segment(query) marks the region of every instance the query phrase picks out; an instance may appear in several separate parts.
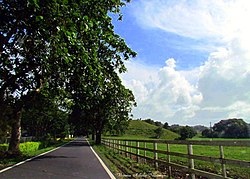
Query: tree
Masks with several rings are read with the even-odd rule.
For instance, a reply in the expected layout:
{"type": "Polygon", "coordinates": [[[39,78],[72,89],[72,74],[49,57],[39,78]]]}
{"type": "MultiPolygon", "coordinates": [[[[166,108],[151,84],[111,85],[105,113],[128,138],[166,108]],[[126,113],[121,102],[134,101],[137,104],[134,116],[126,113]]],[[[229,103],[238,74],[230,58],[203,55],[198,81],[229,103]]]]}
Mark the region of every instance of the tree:
{"type": "Polygon", "coordinates": [[[177,124],[173,124],[175,125],[171,125],[169,128],[169,130],[170,130],[176,133],[180,134],[180,130],[182,126],[181,126],[177,124]]]}
{"type": "Polygon", "coordinates": [[[196,129],[195,131],[192,127],[188,126],[184,126],[180,128],[180,133],[179,133],[181,137],[179,138],[182,140],[186,140],[188,138],[192,138],[197,134],[196,129]]]}
{"type": "Polygon", "coordinates": [[[214,132],[210,129],[206,129],[202,131],[202,136],[204,137],[211,138],[216,137],[214,132]]]}
{"type": "Polygon", "coordinates": [[[22,127],[29,135],[33,136],[38,140],[44,140],[50,137],[50,136],[54,138],[61,137],[59,138],[65,137],[67,133],[68,135],[69,130],[68,119],[68,115],[66,111],[59,108],[61,108],[61,107],[58,100],[54,97],[54,99],[51,95],[50,98],[41,93],[34,93],[29,95],[29,102],[26,102],[23,113],[22,118],[22,127]]]}
{"type": "Polygon", "coordinates": [[[150,119],[145,119],[144,121],[150,124],[155,125],[155,124],[154,120],[150,119]]]}
{"type": "MultiPolygon", "coordinates": [[[[114,0],[114,1],[85,0],[73,1],[49,1],[21,0],[7,1],[5,0],[0,2],[1,9],[0,14],[2,20],[0,23],[0,53],[1,57],[0,66],[0,107],[5,106],[7,101],[11,101],[11,106],[13,113],[11,122],[12,130],[9,151],[19,154],[19,149],[21,125],[21,118],[26,95],[30,92],[39,91],[46,86],[49,91],[59,95],[61,88],[66,90],[68,95],[75,103],[84,108],[89,108],[87,102],[91,98],[96,95],[96,89],[98,92],[98,84],[102,87],[103,79],[101,79],[103,74],[102,65],[104,64],[107,73],[114,73],[116,69],[120,72],[125,72],[125,67],[123,61],[128,59],[136,54],[126,44],[124,40],[114,33],[112,22],[107,13],[119,13],[121,19],[120,9],[127,1],[114,0]],[[93,84],[95,89],[89,87],[93,84]],[[85,98],[79,101],[79,97],[85,98]],[[81,104],[82,100],[85,103],[81,104]]],[[[95,118],[98,115],[94,114],[95,118]]]]}
{"type": "Polygon", "coordinates": [[[166,122],[163,124],[163,128],[168,129],[169,129],[169,125],[168,122],[166,122]]]}
{"type": "Polygon", "coordinates": [[[238,119],[234,118],[232,119],[222,120],[219,122],[215,124],[214,123],[213,129],[214,133],[217,133],[218,137],[233,138],[245,138],[249,137],[248,130],[248,126],[246,122],[242,119],[238,119]]]}
{"type": "Polygon", "coordinates": [[[0,141],[3,141],[7,138],[5,137],[9,137],[10,131],[11,130],[10,123],[10,119],[12,115],[12,109],[8,103],[6,101],[5,105],[6,104],[5,106],[1,106],[0,111],[0,141]]]}
{"type": "Polygon", "coordinates": [[[164,125],[159,121],[156,121],[155,124],[156,126],[161,127],[164,125]]]}
{"type": "Polygon", "coordinates": [[[41,83],[43,79],[42,72],[43,57],[48,56],[48,50],[47,45],[49,44],[47,36],[44,32],[43,24],[40,23],[39,19],[41,12],[35,1],[1,1],[0,4],[1,9],[0,14],[2,19],[0,26],[0,53],[1,57],[0,64],[0,100],[0,107],[6,105],[6,101],[9,101],[12,111],[12,116],[10,120],[11,126],[11,137],[9,147],[9,151],[16,154],[20,154],[19,148],[21,129],[21,118],[26,94],[31,91],[39,90],[41,87],[41,83]]]}
{"type": "MultiPolygon", "coordinates": [[[[119,79],[120,83],[109,82],[109,87],[111,88],[107,88],[105,93],[102,93],[102,98],[91,103],[95,105],[93,105],[89,114],[89,115],[93,117],[91,119],[92,123],[92,129],[95,131],[96,135],[96,144],[100,144],[101,142],[101,135],[105,126],[109,123],[115,120],[117,124],[121,124],[122,123],[128,125],[128,121],[130,120],[129,114],[131,111],[133,105],[135,105],[134,97],[131,91],[127,89],[121,84],[121,82],[119,79]]],[[[120,131],[124,131],[123,127],[120,131]]]]}
{"type": "Polygon", "coordinates": [[[164,132],[162,127],[157,127],[159,128],[155,129],[156,137],[158,139],[162,136],[164,132]]]}

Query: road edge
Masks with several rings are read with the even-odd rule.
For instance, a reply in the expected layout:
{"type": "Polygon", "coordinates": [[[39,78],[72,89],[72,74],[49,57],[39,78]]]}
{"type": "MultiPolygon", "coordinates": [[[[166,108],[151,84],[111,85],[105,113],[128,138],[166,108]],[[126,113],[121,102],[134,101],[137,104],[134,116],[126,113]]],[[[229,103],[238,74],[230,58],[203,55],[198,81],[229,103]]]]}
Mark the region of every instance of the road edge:
{"type": "Polygon", "coordinates": [[[46,152],[40,154],[36,156],[32,157],[20,162],[13,165],[5,168],[1,170],[0,169],[0,173],[2,173],[13,168],[23,164],[30,161],[35,159],[39,157],[54,151],[70,143],[74,141],[75,140],[73,140],[69,142],[53,149],[46,152]]]}
{"type": "Polygon", "coordinates": [[[85,138],[87,142],[90,147],[90,148],[97,158],[107,173],[110,177],[112,179],[116,179],[116,178],[113,174],[109,169],[98,155],[94,150],[90,144],[88,140],[88,139],[85,138]]]}

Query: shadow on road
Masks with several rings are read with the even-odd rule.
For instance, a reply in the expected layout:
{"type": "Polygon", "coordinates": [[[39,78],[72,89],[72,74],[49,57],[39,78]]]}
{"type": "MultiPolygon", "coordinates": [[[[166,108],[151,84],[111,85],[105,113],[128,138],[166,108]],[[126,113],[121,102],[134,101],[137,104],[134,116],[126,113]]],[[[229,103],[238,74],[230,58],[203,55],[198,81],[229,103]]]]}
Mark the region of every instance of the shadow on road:
{"type": "Polygon", "coordinates": [[[75,141],[71,142],[68,144],[62,147],[78,147],[89,146],[87,142],[82,140],[78,140],[80,141],[75,141]]]}
{"type": "Polygon", "coordinates": [[[44,159],[57,158],[77,158],[75,157],[71,157],[63,156],[49,155],[44,155],[46,156],[41,156],[36,159],[44,159]]]}

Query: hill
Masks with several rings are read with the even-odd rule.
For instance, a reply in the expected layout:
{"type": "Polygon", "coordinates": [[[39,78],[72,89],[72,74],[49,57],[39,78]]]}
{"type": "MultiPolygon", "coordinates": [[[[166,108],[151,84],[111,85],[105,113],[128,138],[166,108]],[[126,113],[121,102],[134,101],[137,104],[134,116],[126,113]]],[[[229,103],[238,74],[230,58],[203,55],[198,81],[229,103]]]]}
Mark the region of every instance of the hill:
{"type": "MultiPolygon", "coordinates": [[[[156,134],[155,131],[158,127],[154,125],[148,123],[140,120],[131,120],[128,128],[125,133],[124,138],[128,137],[131,138],[148,138],[153,139],[151,138],[156,138],[156,134]]],[[[169,130],[165,129],[163,129],[163,134],[160,139],[171,140],[175,139],[179,137],[179,135],[169,130]]]]}

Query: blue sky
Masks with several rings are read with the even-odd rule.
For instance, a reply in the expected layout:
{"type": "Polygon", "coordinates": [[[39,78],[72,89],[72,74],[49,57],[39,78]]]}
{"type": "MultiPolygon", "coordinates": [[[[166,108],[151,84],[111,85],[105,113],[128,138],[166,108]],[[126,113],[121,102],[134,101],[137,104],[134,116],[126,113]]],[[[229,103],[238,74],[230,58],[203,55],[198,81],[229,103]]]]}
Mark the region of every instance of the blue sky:
{"type": "Polygon", "coordinates": [[[121,10],[124,16],[122,21],[119,21],[114,18],[113,23],[115,26],[115,30],[119,35],[125,39],[127,44],[134,50],[138,53],[136,60],[143,59],[143,62],[149,65],[153,65],[160,66],[164,65],[166,59],[174,57],[177,60],[179,69],[186,68],[191,68],[202,64],[207,58],[209,54],[209,50],[199,50],[190,48],[190,45],[194,46],[205,43],[199,40],[181,36],[177,34],[169,32],[164,31],[160,29],[151,29],[145,28],[136,22],[134,16],[133,1],[121,10]]]}
{"type": "Polygon", "coordinates": [[[210,122],[215,123],[222,119],[233,118],[241,118],[250,123],[250,94],[248,87],[250,84],[250,28],[248,21],[250,14],[250,2],[242,0],[212,0],[208,1],[204,0],[181,0],[177,1],[173,0],[135,0],[122,9],[123,17],[122,23],[114,19],[115,31],[122,37],[123,37],[129,46],[138,53],[137,57],[126,63],[128,69],[128,73],[120,75],[124,84],[133,91],[137,102],[137,107],[133,109],[134,118],[151,118],[155,120],[172,124],[194,125],[198,124],[209,125],[210,122]]]}

